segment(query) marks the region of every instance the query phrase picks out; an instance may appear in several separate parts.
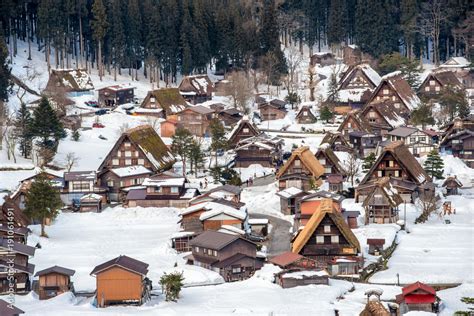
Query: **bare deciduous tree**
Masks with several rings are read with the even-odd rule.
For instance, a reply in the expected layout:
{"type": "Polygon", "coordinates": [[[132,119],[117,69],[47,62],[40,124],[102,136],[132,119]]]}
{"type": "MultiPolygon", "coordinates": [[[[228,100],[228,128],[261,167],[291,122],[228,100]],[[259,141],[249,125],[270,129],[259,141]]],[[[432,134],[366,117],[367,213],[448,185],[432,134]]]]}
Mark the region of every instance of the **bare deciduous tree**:
{"type": "Polygon", "coordinates": [[[2,137],[5,143],[7,154],[7,158],[8,160],[13,159],[14,163],[17,163],[16,159],[15,152],[17,141],[18,139],[15,132],[13,123],[14,119],[13,113],[7,117],[6,123],[3,129],[2,133],[2,137]]]}
{"type": "Polygon", "coordinates": [[[297,76],[298,74],[299,68],[303,60],[303,57],[299,50],[294,47],[289,47],[286,51],[286,60],[288,69],[288,73],[285,77],[284,81],[287,91],[288,89],[288,94],[292,93],[297,90],[298,80],[297,76]]]}
{"type": "Polygon", "coordinates": [[[431,39],[433,44],[433,61],[437,67],[440,63],[439,50],[439,39],[442,25],[447,17],[445,10],[446,4],[444,0],[429,0],[422,4],[422,8],[420,11],[420,23],[419,28],[421,33],[431,39]]]}
{"type": "Polygon", "coordinates": [[[361,163],[354,154],[350,153],[347,159],[343,161],[344,167],[348,177],[350,179],[352,187],[354,186],[354,178],[358,176],[360,173],[362,164],[361,163]]]}
{"type": "Polygon", "coordinates": [[[248,104],[249,100],[253,97],[253,93],[252,84],[249,79],[250,79],[244,72],[241,71],[237,72],[233,72],[229,77],[229,83],[226,87],[226,94],[231,96],[233,100],[234,106],[239,109],[247,115],[250,111],[248,104]]]}
{"type": "Polygon", "coordinates": [[[310,101],[315,101],[315,91],[316,87],[320,80],[319,77],[313,67],[309,67],[308,70],[308,85],[310,93],[310,101]]]}
{"type": "Polygon", "coordinates": [[[65,158],[65,163],[67,172],[70,172],[73,167],[74,166],[78,163],[79,159],[75,154],[76,153],[71,152],[67,154],[65,158]]]}
{"type": "Polygon", "coordinates": [[[431,214],[437,210],[440,206],[440,199],[438,195],[437,196],[434,192],[432,193],[426,193],[421,196],[417,199],[415,204],[418,209],[422,211],[421,212],[420,216],[416,218],[415,223],[422,223],[426,222],[431,214]]]}

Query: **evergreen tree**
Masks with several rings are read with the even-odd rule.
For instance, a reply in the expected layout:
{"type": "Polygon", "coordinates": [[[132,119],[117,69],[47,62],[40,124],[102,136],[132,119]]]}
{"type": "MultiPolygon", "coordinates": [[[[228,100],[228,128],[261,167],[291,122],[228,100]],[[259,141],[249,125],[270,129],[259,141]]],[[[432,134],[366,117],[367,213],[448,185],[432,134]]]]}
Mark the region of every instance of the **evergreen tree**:
{"type": "Polygon", "coordinates": [[[371,167],[372,167],[376,160],[376,156],[374,152],[372,152],[364,158],[363,165],[362,167],[364,172],[365,172],[369,171],[371,167]]]}
{"type": "Polygon", "coordinates": [[[81,135],[80,134],[79,130],[78,129],[74,129],[76,130],[73,130],[71,137],[73,140],[77,142],[78,141],[79,141],[81,135]]]}
{"type": "Polygon", "coordinates": [[[183,282],[184,280],[183,273],[175,272],[169,273],[169,274],[165,272],[163,276],[160,279],[160,284],[162,288],[162,291],[165,295],[165,301],[177,301],[182,288],[184,284],[183,282]]]}
{"type": "Polygon", "coordinates": [[[104,74],[102,56],[102,47],[104,38],[106,35],[107,27],[108,27],[106,11],[104,4],[102,0],[94,0],[93,4],[92,9],[93,18],[91,22],[91,26],[93,31],[93,36],[98,46],[98,56],[99,76],[101,81],[104,74]]]}
{"type": "Polygon", "coordinates": [[[444,165],[443,161],[439,154],[437,150],[432,150],[427,156],[427,157],[424,163],[424,168],[425,170],[432,178],[443,179],[444,165]]]}
{"type": "Polygon", "coordinates": [[[135,76],[131,76],[138,80],[137,72],[140,65],[139,64],[142,57],[142,22],[138,0],[129,0],[127,7],[126,21],[127,29],[126,35],[127,37],[126,44],[127,55],[129,64],[129,68],[135,69],[135,76]]]}
{"type": "Polygon", "coordinates": [[[421,70],[419,64],[415,61],[403,56],[400,53],[397,52],[384,55],[380,58],[380,62],[378,68],[382,75],[384,75],[394,71],[400,71],[403,77],[413,89],[417,89],[419,85],[419,77],[421,70]]]}
{"type": "Polygon", "coordinates": [[[189,152],[193,142],[193,137],[189,130],[182,128],[178,128],[175,133],[172,137],[172,141],[171,148],[172,152],[180,157],[182,162],[183,176],[186,176],[186,160],[189,155],[189,152]]]}
{"type": "Polygon", "coordinates": [[[44,173],[40,173],[35,180],[26,194],[25,205],[25,214],[33,219],[41,221],[41,237],[48,237],[45,231],[45,222],[47,219],[54,220],[59,213],[58,209],[63,206],[60,197],[59,192],[50,182],[44,173]]]}
{"type": "Polygon", "coordinates": [[[337,79],[337,75],[334,73],[333,73],[330,75],[330,79],[328,85],[328,90],[327,101],[332,104],[338,101],[339,98],[338,93],[338,88],[339,88],[337,79]]]}
{"type": "Polygon", "coordinates": [[[469,116],[470,112],[468,100],[467,101],[465,90],[461,89],[449,85],[444,87],[439,98],[439,102],[445,112],[448,116],[448,120],[451,121],[456,117],[465,118],[469,116]]]}
{"type": "Polygon", "coordinates": [[[294,108],[294,105],[301,103],[301,99],[297,93],[298,92],[291,92],[285,97],[285,101],[290,104],[292,109],[294,108]]]}
{"type": "Polygon", "coordinates": [[[199,142],[195,140],[193,140],[190,146],[189,153],[189,157],[191,169],[191,172],[195,171],[197,173],[204,162],[205,156],[201,148],[201,146],[199,142]],[[194,170],[193,168],[194,165],[194,170]]]}
{"type": "Polygon", "coordinates": [[[31,144],[32,140],[30,128],[32,121],[31,115],[24,102],[22,102],[18,111],[17,112],[16,118],[14,123],[15,127],[15,135],[19,141],[19,148],[21,153],[24,158],[29,158],[31,151],[31,144]]]}
{"type": "Polygon", "coordinates": [[[347,15],[346,0],[333,0],[330,1],[328,25],[327,36],[329,44],[339,44],[343,41],[347,39],[347,15]]]}
{"type": "Polygon", "coordinates": [[[415,109],[411,112],[410,119],[411,123],[415,125],[421,125],[423,130],[424,128],[425,130],[426,125],[434,125],[435,121],[433,117],[431,108],[426,102],[422,102],[419,106],[419,107],[415,109]]]}
{"type": "Polygon", "coordinates": [[[57,143],[60,139],[66,137],[66,133],[56,113],[52,108],[47,98],[43,96],[38,106],[33,113],[33,118],[31,121],[30,129],[31,137],[35,137],[39,138],[38,145],[41,147],[50,149],[55,151],[57,143]]]}
{"type": "Polygon", "coordinates": [[[326,123],[331,119],[333,118],[334,114],[332,113],[327,105],[326,105],[324,106],[323,106],[320,112],[320,119],[326,121],[326,123]]]}
{"type": "Polygon", "coordinates": [[[417,0],[401,0],[400,5],[400,26],[403,33],[404,43],[406,51],[406,56],[411,60],[414,56],[414,46],[417,40],[417,26],[418,6],[417,0]]]}
{"type": "Polygon", "coordinates": [[[120,69],[124,63],[125,55],[124,44],[126,40],[125,29],[123,15],[122,0],[111,0],[110,5],[110,10],[108,11],[110,15],[109,19],[111,22],[111,26],[109,30],[109,36],[111,55],[111,60],[113,64],[114,70],[114,80],[116,80],[117,73],[117,69],[120,69]]]}
{"type": "Polygon", "coordinates": [[[211,150],[214,151],[215,155],[215,164],[216,168],[218,165],[217,158],[219,149],[220,150],[224,150],[227,148],[228,142],[227,144],[227,139],[225,136],[225,131],[224,127],[222,123],[219,119],[215,118],[211,121],[209,128],[210,128],[211,136],[211,150]]]}
{"type": "Polygon", "coordinates": [[[10,77],[11,70],[8,64],[8,49],[5,42],[3,35],[3,30],[0,26],[0,109],[4,109],[3,108],[2,104],[8,100],[8,93],[12,85],[10,77]]]}

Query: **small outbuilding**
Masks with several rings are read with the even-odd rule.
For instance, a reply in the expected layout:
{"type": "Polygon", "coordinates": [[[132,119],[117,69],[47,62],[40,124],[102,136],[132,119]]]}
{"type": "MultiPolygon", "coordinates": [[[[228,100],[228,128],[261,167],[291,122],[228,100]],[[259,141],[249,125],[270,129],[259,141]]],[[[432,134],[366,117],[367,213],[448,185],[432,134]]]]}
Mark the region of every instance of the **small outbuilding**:
{"type": "Polygon", "coordinates": [[[55,266],[39,271],[34,275],[39,277],[39,285],[38,292],[40,300],[45,300],[56,296],[69,291],[73,291],[73,284],[70,279],[76,272],[73,270],[58,266],[55,266]]]}
{"type": "Polygon", "coordinates": [[[135,303],[140,305],[150,299],[150,292],[152,287],[151,282],[146,276],[148,272],[148,264],[126,256],[122,255],[95,267],[90,274],[96,277],[96,298],[98,307],[103,307],[115,304],[135,303]]]}
{"type": "Polygon", "coordinates": [[[134,91],[135,87],[128,85],[115,85],[111,86],[105,87],[98,90],[99,103],[101,107],[113,107],[124,104],[133,102],[134,96],[134,91]]]}
{"type": "Polygon", "coordinates": [[[367,244],[369,247],[368,253],[376,256],[380,255],[383,250],[383,247],[385,243],[385,239],[381,238],[368,238],[367,240],[367,244]]]}
{"type": "Polygon", "coordinates": [[[329,276],[327,270],[314,271],[316,270],[297,270],[295,271],[283,271],[277,274],[275,280],[277,284],[284,288],[290,288],[298,286],[308,285],[313,284],[317,285],[319,284],[328,285],[329,276]]]}
{"type": "Polygon", "coordinates": [[[458,195],[458,189],[462,187],[463,186],[461,182],[458,180],[456,176],[451,176],[447,177],[442,186],[446,188],[446,195],[458,195]]]}
{"type": "Polygon", "coordinates": [[[79,211],[82,212],[100,212],[102,209],[102,200],[104,198],[100,195],[93,193],[89,193],[80,198],[80,204],[79,211]]]}
{"type": "Polygon", "coordinates": [[[402,293],[396,296],[396,301],[400,308],[399,313],[401,315],[413,311],[421,311],[433,313],[437,313],[439,309],[439,303],[440,299],[437,297],[435,289],[427,285],[420,282],[418,282],[408,285],[402,288],[402,293]]]}

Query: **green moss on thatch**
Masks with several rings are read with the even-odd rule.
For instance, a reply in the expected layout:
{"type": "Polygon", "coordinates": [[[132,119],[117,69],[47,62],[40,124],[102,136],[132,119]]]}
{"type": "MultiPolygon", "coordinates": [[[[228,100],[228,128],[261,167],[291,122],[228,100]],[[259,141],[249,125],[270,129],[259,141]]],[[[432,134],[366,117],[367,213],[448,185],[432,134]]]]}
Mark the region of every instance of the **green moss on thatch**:
{"type": "Polygon", "coordinates": [[[157,101],[165,111],[168,114],[173,114],[171,108],[173,105],[178,106],[186,106],[186,101],[182,96],[177,88],[166,88],[162,89],[154,90],[153,93],[157,101]]]}

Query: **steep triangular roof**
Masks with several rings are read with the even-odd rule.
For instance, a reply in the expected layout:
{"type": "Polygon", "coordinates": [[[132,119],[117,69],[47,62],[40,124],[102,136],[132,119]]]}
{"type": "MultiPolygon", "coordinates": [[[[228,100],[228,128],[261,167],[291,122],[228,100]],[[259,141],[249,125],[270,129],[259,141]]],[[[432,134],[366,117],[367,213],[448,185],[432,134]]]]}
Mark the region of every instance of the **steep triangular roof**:
{"type": "Polygon", "coordinates": [[[353,110],[352,110],[346,114],[338,129],[338,132],[341,132],[346,124],[351,118],[359,125],[357,130],[359,130],[365,132],[371,132],[371,128],[369,123],[363,116],[361,110],[357,109],[353,110]]]}
{"type": "Polygon", "coordinates": [[[55,87],[62,87],[68,92],[79,92],[93,90],[94,88],[92,81],[89,75],[86,70],[82,69],[52,69],[51,71],[50,78],[48,84],[48,89],[55,87]]]}
{"type": "Polygon", "coordinates": [[[194,93],[198,95],[206,95],[212,92],[212,86],[213,86],[212,82],[207,75],[193,75],[191,76],[187,76],[183,78],[178,88],[181,93],[185,94],[190,93],[194,93]]]}
{"type": "Polygon", "coordinates": [[[303,229],[298,235],[294,241],[292,247],[292,252],[299,253],[303,248],[309,240],[325,216],[329,216],[345,238],[351,246],[355,248],[360,252],[360,245],[358,240],[350,228],[345,221],[343,216],[338,212],[335,209],[331,199],[323,199],[303,229]]]}
{"type": "Polygon", "coordinates": [[[330,149],[329,144],[327,144],[328,146],[323,146],[319,147],[319,148],[315,155],[317,157],[321,154],[325,156],[325,158],[329,160],[334,166],[340,174],[345,175],[346,171],[342,165],[339,159],[331,148],[330,149]]]}
{"type": "Polygon", "coordinates": [[[428,75],[425,79],[420,86],[420,92],[423,92],[421,88],[430,83],[428,82],[433,79],[437,81],[442,87],[448,86],[450,85],[456,88],[462,88],[462,83],[454,73],[455,72],[449,71],[436,71],[438,72],[433,72],[428,75]]]}
{"type": "Polygon", "coordinates": [[[100,173],[106,164],[111,158],[112,154],[117,150],[121,143],[127,139],[137,147],[137,149],[141,150],[146,157],[150,162],[154,171],[162,171],[171,168],[175,161],[174,157],[159,135],[158,135],[151,125],[142,125],[128,130],[121,135],[98,169],[100,173]]]}
{"type": "Polygon", "coordinates": [[[233,143],[243,128],[245,127],[249,128],[250,133],[254,136],[255,136],[259,135],[259,131],[257,129],[250,121],[248,117],[249,116],[244,116],[232,130],[229,134],[228,139],[229,143],[233,143]]]}
{"type": "Polygon", "coordinates": [[[307,111],[308,115],[314,119],[316,119],[316,117],[314,113],[312,111],[311,107],[307,105],[302,105],[296,116],[297,119],[303,116],[303,111],[307,111]]]}
{"type": "Polygon", "coordinates": [[[288,161],[282,166],[277,174],[277,179],[284,175],[295,159],[298,158],[302,163],[311,173],[313,177],[317,178],[321,177],[324,173],[324,168],[319,162],[314,155],[306,145],[297,149],[293,150],[292,154],[288,161]]]}
{"type": "Polygon", "coordinates": [[[382,77],[382,81],[380,83],[374,91],[368,101],[367,104],[372,102],[385,83],[396,93],[403,103],[406,108],[411,111],[418,107],[421,102],[417,95],[407,82],[402,76],[400,72],[395,72],[386,75],[382,77]]]}
{"type": "Polygon", "coordinates": [[[142,108],[148,99],[152,96],[154,96],[158,105],[164,110],[167,116],[170,115],[175,114],[185,109],[187,105],[186,101],[179,92],[178,88],[163,88],[149,91],[147,96],[142,104],[142,108]]]}
{"type": "Polygon", "coordinates": [[[395,158],[400,166],[401,166],[410,174],[417,184],[422,184],[426,182],[432,182],[430,177],[416,159],[409,151],[407,147],[405,146],[403,141],[397,141],[389,144],[385,147],[381,155],[377,159],[373,165],[360,184],[365,184],[370,178],[371,174],[373,174],[380,163],[385,156],[389,153],[395,158]]]}
{"type": "MultiPolygon", "coordinates": [[[[399,110],[394,107],[393,101],[385,100],[383,102],[375,103],[368,103],[362,111],[362,115],[365,117],[369,110],[373,110],[377,112],[383,118],[387,125],[391,127],[391,128],[395,128],[406,125],[407,121],[404,117],[399,114],[399,110]]],[[[369,122],[372,126],[374,124],[369,122]]]]}
{"type": "Polygon", "coordinates": [[[403,203],[403,199],[398,193],[397,189],[394,188],[390,182],[390,177],[384,177],[377,180],[371,190],[368,194],[363,203],[363,207],[370,205],[372,197],[378,192],[382,193],[386,197],[388,202],[389,202],[390,206],[395,207],[403,203]]]}
{"type": "Polygon", "coordinates": [[[381,76],[368,64],[357,64],[359,65],[352,66],[348,68],[341,78],[340,83],[339,89],[344,89],[358,71],[360,71],[367,81],[372,84],[372,89],[378,86],[381,80],[381,76]]]}
{"type": "Polygon", "coordinates": [[[4,300],[0,299],[0,315],[5,316],[13,316],[26,313],[24,311],[9,303],[8,303],[4,300]]]}

